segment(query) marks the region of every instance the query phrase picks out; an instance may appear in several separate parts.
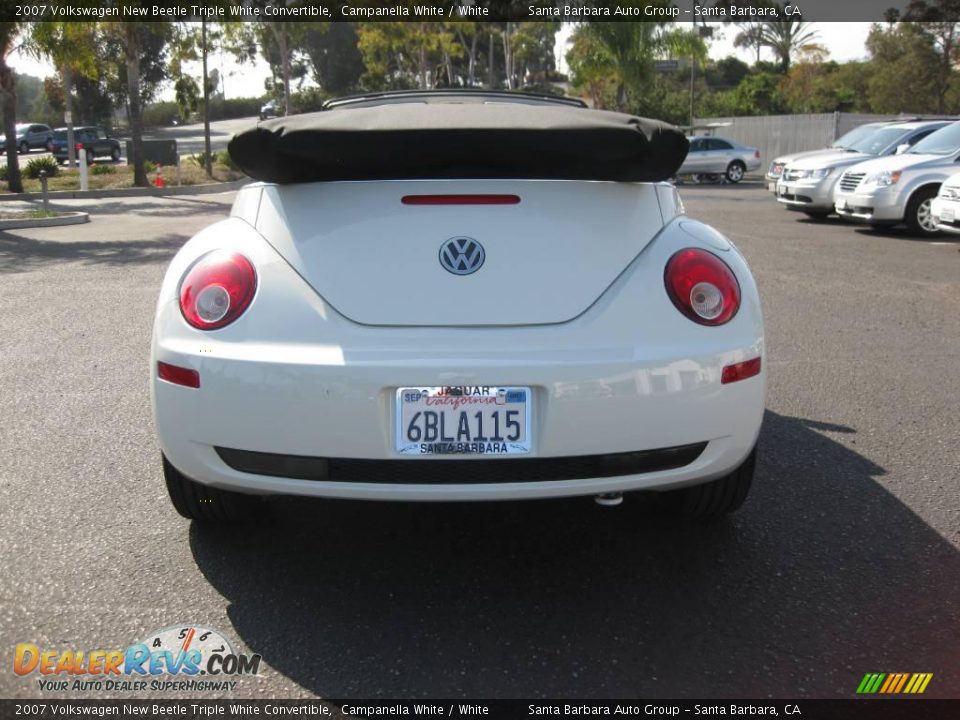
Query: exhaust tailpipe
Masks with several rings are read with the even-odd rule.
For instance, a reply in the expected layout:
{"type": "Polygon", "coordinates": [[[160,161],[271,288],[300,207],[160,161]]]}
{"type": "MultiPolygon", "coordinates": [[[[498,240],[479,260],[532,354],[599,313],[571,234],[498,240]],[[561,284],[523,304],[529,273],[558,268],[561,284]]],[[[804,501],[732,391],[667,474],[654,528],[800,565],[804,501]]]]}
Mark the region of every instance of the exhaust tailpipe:
{"type": "Polygon", "coordinates": [[[623,501],[623,497],[622,493],[605,493],[594,496],[594,500],[598,505],[606,507],[612,507],[620,505],[623,501]]]}

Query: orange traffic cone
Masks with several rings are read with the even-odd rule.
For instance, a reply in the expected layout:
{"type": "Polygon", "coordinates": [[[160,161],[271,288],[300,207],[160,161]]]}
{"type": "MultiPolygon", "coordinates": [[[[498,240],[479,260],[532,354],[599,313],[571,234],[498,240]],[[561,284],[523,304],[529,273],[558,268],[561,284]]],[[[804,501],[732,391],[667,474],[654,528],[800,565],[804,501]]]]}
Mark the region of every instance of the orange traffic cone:
{"type": "Polygon", "coordinates": [[[165,181],[162,174],[162,167],[158,166],[157,170],[157,174],[154,182],[154,186],[158,188],[165,188],[165,181]]]}

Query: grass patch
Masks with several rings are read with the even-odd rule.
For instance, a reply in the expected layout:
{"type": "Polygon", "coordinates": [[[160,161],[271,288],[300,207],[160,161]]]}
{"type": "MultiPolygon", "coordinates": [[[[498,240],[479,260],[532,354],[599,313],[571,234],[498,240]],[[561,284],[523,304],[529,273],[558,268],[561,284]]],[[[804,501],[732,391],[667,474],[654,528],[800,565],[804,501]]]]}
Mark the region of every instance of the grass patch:
{"type": "MultiPolygon", "coordinates": [[[[108,190],[134,187],[133,180],[133,170],[130,166],[98,163],[91,167],[88,176],[89,190],[108,190]],[[98,171],[93,168],[111,167],[115,172],[98,171]]],[[[190,162],[181,161],[181,185],[186,186],[205,184],[213,182],[227,182],[243,179],[245,174],[218,164],[213,167],[213,179],[208,178],[203,169],[190,162]]],[[[79,169],[71,169],[63,167],[58,176],[48,178],[48,190],[53,191],[78,191],[80,187],[79,169]]],[[[176,167],[164,166],[161,171],[167,187],[175,187],[177,183],[176,167]]],[[[41,189],[39,180],[23,177],[24,191],[39,193],[41,189]]],[[[0,193],[10,193],[7,182],[0,182],[0,193]]],[[[147,174],[152,186],[158,173],[154,171],[147,174]]]]}

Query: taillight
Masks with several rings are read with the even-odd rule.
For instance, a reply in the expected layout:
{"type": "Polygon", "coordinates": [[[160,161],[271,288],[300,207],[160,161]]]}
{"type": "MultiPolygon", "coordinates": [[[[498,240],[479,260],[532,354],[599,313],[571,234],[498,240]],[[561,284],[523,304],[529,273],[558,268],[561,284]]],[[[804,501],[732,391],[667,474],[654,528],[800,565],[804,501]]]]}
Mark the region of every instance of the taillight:
{"type": "Polygon", "coordinates": [[[248,307],[255,293],[257,281],[256,272],[248,259],[241,254],[215,250],[204,257],[192,267],[183,280],[180,289],[180,309],[187,322],[200,330],[212,330],[224,327],[238,318],[248,307]]]}
{"type": "Polygon", "coordinates": [[[760,153],[758,148],[757,150],[755,150],[754,156],[756,159],[760,159],[760,153]]]}
{"type": "Polygon", "coordinates": [[[740,290],[738,282],[731,269],[717,256],[704,250],[693,248],[686,248],[675,253],[667,263],[664,277],[667,292],[676,308],[691,320],[700,324],[714,326],[724,324],[734,317],[739,308],[740,300],[740,290]]]}

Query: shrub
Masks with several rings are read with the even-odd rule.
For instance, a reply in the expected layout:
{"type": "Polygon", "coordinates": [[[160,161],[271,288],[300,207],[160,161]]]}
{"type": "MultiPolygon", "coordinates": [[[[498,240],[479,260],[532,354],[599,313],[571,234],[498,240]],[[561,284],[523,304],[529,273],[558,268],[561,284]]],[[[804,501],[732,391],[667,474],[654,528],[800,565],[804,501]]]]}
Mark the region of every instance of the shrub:
{"type": "Polygon", "coordinates": [[[143,163],[144,169],[147,174],[152,173],[156,171],[158,167],[156,163],[150,160],[144,160],[143,163]]]}
{"type": "Polygon", "coordinates": [[[151,105],[144,109],[142,119],[143,123],[145,127],[164,127],[172,125],[174,121],[180,119],[180,109],[176,102],[158,102],[151,105]]]}
{"type": "Polygon", "coordinates": [[[236,170],[237,167],[228,151],[223,151],[215,154],[215,161],[222,166],[231,170],[236,170]]]}
{"type": "Polygon", "coordinates": [[[29,160],[25,166],[23,172],[24,176],[31,179],[39,179],[41,171],[46,171],[47,177],[53,177],[58,175],[60,170],[58,162],[52,156],[41,156],[29,160]]]}
{"type": "Polygon", "coordinates": [[[114,167],[109,165],[96,164],[91,169],[91,175],[106,175],[115,174],[116,171],[114,167]]]}
{"type": "Polygon", "coordinates": [[[253,117],[257,116],[261,107],[265,101],[263,98],[232,98],[225,100],[218,98],[211,98],[210,105],[210,119],[215,120],[236,118],[253,117]]]}
{"type": "Polygon", "coordinates": [[[4,182],[8,181],[8,165],[3,165],[0,169],[0,181],[4,182]]]}
{"type": "MultiPolygon", "coordinates": [[[[205,168],[206,164],[206,153],[202,151],[193,155],[189,156],[189,161],[191,162],[201,169],[205,168]]],[[[214,163],[217,161],[217,153],[211,153],[211,162],[214,163]]]]}

